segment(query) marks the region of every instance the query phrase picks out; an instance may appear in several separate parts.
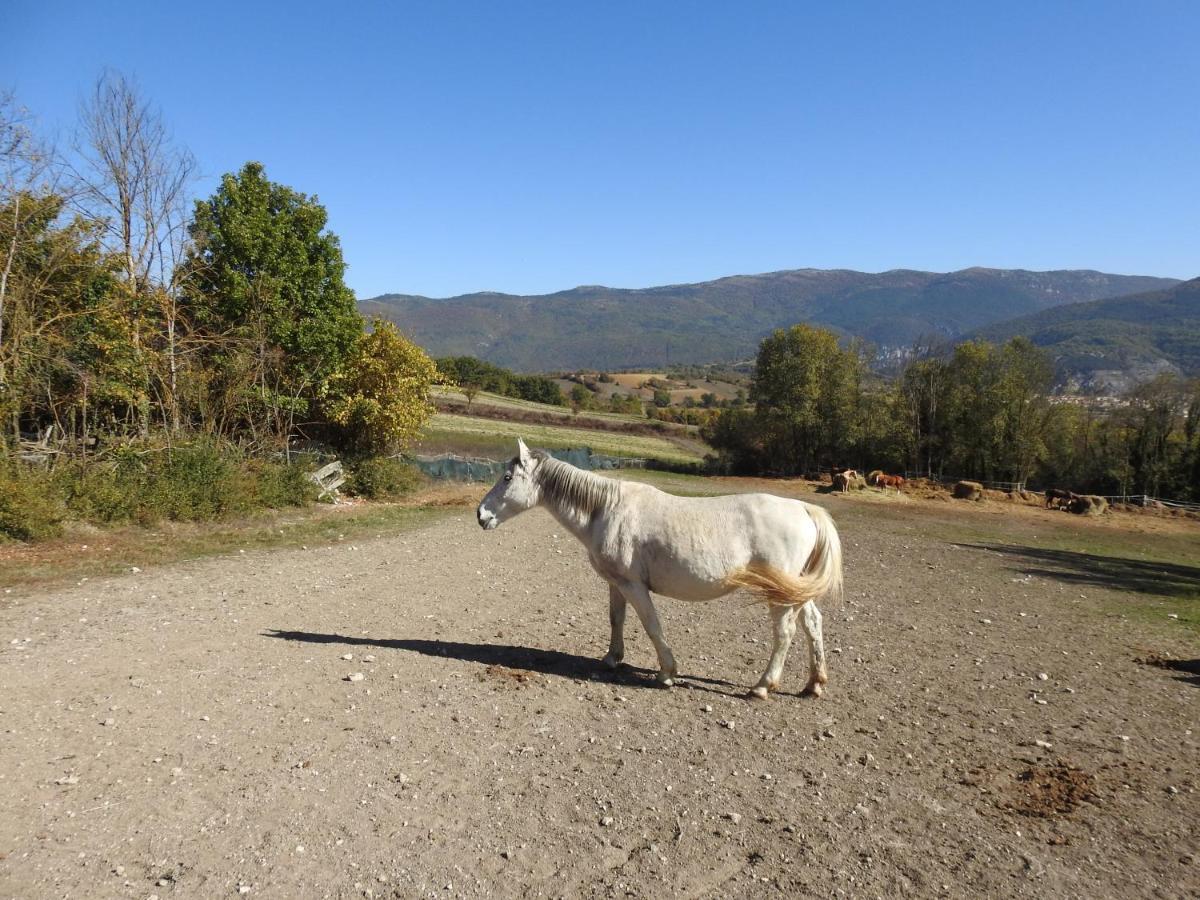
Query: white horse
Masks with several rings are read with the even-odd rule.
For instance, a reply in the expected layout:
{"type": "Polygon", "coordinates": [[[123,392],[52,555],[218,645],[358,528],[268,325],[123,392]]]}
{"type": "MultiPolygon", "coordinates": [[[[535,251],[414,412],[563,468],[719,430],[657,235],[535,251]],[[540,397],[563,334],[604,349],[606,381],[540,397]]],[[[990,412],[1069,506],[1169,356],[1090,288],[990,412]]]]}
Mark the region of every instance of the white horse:
{"type": "Polygon", "coordinates": [[[529,449],[519,439],[518,453],[477,509],[478,523],[488,531],[523,511],[541,505],[586,546],[593,569],[610,585],[611,646],[602,663],[614,669],[624,657],[623,629],[627,602],[634,607],[656,650],[659,666],[656,682],[669,688],[678,674],[675,659],[663,636],[650,591],[683,600],[711,600],[741,587],[751,588],[767,601],[773,621],[774,642],[768,666],[750,695],[763,699],[778,686],[798,617],[803,623],[810,650],[810,674],[805,693],[819,697],[827,678],[818,596],[839,594],[842,586],[842,555],[839,537],[828,512],[817,506],[764,493],[701,498],[676,497],[645,484],[607,479],[529,449]]]}

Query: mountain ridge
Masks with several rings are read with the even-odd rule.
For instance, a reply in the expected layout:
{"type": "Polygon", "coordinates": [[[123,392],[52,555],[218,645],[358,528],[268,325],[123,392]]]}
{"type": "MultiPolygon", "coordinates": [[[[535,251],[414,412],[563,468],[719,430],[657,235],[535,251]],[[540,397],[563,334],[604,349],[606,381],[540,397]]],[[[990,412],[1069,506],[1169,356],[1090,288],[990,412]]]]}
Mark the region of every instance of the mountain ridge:
{"type": "Polygon", "coordinates": [[[393,320],[434,355],[474,355],[519,371],[543,371],[552,369],[657,367],[674,363],[722,362],[752,357],[761,338],[776,328],[806,321],[886,347],[906,347],[919,337],[935,334],[952,339],[999,321],[1073,302],[1102,299],[1174,286],[1177,279],[1118,275],[1089,270],[1036,271],[974,267],[944,274],[904,268],[869,274],[849,269],[789,269],[644,288],[616,288],[588,284],[546,294],[524,295],[485,291],[443,298],[390,293],[360,301],[360,312],[393,320]]]}

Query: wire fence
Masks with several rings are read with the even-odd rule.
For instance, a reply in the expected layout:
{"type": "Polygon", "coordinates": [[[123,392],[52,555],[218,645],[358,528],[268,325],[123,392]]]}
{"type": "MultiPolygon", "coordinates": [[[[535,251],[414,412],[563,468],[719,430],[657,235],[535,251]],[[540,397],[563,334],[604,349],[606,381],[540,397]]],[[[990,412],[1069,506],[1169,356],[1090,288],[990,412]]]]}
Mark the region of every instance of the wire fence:
{"type": "Polygon", "coordinates": [[[977,483],[987,489],[1018,493],[1028,490],[1027,486],[1025,481],[991,481],[974,478],[968,478],[948,476],[928,475],[922,472],[911,472],[906,470],[903,476],[907,479],[922,479],[942,484],[954,484],[961,481],[969,481],[977,483]]]}
{"type": "Polygon", "coordinates": [[[1160,507],[1193,511],[1200,511],[1200,503],[1160,498],[1144,495],[1102,495],[1110,504],[1117,503],[1152,508],[1160,507]]]}

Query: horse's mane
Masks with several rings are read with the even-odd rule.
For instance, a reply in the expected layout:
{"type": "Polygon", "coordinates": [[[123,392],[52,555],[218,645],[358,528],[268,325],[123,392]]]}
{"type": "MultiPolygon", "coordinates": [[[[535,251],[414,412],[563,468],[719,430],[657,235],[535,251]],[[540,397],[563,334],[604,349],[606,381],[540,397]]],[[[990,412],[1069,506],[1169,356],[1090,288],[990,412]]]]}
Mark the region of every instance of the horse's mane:
{"type": "Polygon", "coordinates": [[[554,458],[544,450],[534,450],[531,455],[540,461],[535,473],[545,499],[560,506],[568,506],[585,515],[592,516],[608,508],[616,499],[619,489],[619,483],[611,479],[601,477],[554,458]]]}

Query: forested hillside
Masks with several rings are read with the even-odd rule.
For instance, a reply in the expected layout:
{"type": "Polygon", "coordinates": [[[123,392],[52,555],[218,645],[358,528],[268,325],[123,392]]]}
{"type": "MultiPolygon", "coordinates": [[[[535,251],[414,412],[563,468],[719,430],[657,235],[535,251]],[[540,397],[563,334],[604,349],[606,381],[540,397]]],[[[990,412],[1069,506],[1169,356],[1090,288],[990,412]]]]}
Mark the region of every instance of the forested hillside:
{"type": "Polygon", "coordinates": [[[586,367],[608,369],[749,359],[766,333],[802,321],[831,328],[843,335],[862,337],[881,347],[908,347],[919,338],[935,335],[953,339],[981,326],[1061,305],[1169,287],[1175,280],[1084,271],[1037,272],[973,268],[947,274],[902,270],[873,274],[843,270],[796,270],[634,290],[588,286],[537,297],[484,293],[442,299],[390,294],[360,302],[360,311],[393,321],[435,356],[471,355],[524,372],[586,367]]]}
{"type": "Polygon", "coordinates": [[[985,328],[978,334],[988,340],[1004,340],[1017,335],[1026,336],[1053,356],[1060,380],[1096,390],[1122,391],[1161,372],[1174,372],[1188,376],[1200,375],[1200,277],[1162,290],[1092,302],[1066,305],[985,328]]]}

